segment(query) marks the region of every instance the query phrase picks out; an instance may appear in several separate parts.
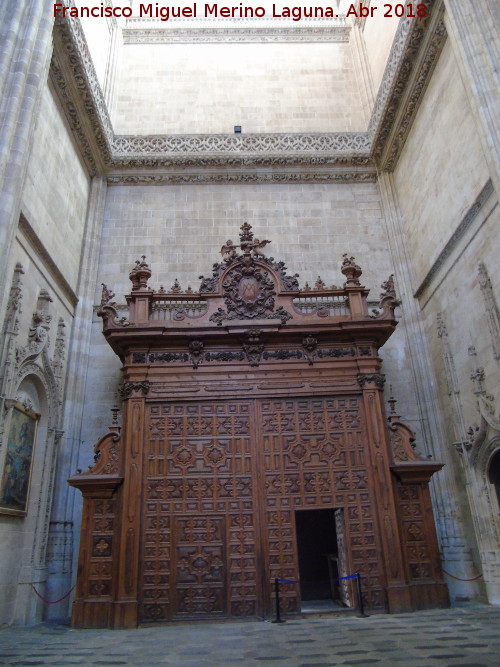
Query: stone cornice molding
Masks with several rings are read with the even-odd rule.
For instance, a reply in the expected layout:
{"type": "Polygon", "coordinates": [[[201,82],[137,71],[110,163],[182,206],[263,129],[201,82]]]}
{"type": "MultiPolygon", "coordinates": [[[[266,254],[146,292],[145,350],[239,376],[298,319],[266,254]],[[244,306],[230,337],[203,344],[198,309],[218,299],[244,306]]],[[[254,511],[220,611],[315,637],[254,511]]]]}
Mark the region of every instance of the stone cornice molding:
{"type": "Polygon", "coordinates": [[[326,27],[279,28],[275,27],[261,28],[165,28],[123,28],[123,34],[124,44],[218,43],[311,43],[324,42],[337,43],[348,42],[351,28],[345,24],[345,18],[344,23],[338,26],[326,27]]]}
{"type": "Polygon", "coordinates": [[[393,171],[401,153],[437,61],[445,42],[447,35],[444,19],[444,0],[427,0],[427,16],[423,18],[404,18],[400,21],[369,123],[368,132],[371,143],[371,154],[376,161],[380,170],[393,171]]]}
{"type": "Polygon", "coordinates": [[[315,170],[307,171],[282,171],[270,170],[265,172],[249,171],[238,172],[234,171],[212,172],[208,171],[199,173],[189,170],[171,173],[167,172],[155,173],[147,172],[112,174],[108,175],[107,180],[109,184],[135,185],[140,184],[168,184],[172,185],[195,184],[263,183],[295,183],[299,184],[316,183],[376,182],[376,175],[373,171],[330,171],[326,172],[315,170]]]}
{"type": "Polygon", "coordinates": [[[367,132],[255,134],[251,135],[115,135],[80,23],[77,19],[56,19],[54,35],[54,53],[51,66],[51,78],[90,175],[104,174],[110,183],[144,183],[317,182],[376,181],[376,170],[394,170],[446,36],[443,18],[443,0],[427,0],[428,14],[426,18],[401,19],[367,132]]]}

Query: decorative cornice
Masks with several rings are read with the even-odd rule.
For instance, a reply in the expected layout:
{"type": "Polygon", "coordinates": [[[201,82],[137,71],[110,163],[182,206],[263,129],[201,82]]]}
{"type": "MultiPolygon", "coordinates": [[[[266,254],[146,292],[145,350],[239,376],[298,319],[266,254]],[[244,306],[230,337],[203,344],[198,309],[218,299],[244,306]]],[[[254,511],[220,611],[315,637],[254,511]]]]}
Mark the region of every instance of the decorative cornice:
{"type": "Polygon", "coordinates": [[[371,142],[371,154],[382,170],[393,171],[401,153],[438,58],[444,45],[447,35],[444,19],[444,0],[428,0],[424,3],[427,7],[426,17],[404,18],[400,21],[372,113],[369,125],[368,132],[371,142]]]}
{"type": "MultiPolygon", "coordinates": [[[[358,15],[354,21],[354,25],[358,27],[362,31],[364,30],[367,16],[362,17],[358,15]]],[[[356,9],[359,14],[360,5],[363,5],[366,9],[370,9],[371,0],[359,0],[356,4],[356,9]]]]}
{"type": "Polygon", "coordinates": [[[218,43],[258,43],[327,42],[340,43],[349,41],[350,27],[345,24],[345,19],[339,19],[340,25],[329,27],[312,27],[290,28],[283,27],[257,28],[147,28],[130,28],[127,21],[127,27],[123,29],[124,44],[218,43]]]}
{"type": "Polygon", "coordinates": [[[106,177],[108,184],[115,185],[167,184],[172,185],[195,184],[261,183],[295,183],[299,184],[314,183],[327,183],[376,182],[376,172],[347,171],[331,172],[310,171],[310,173],[297,171],[288,171],[284,172],[270,171],[266,173],[258,172],[239,172],[227,171],[220,173],[197,173],[190,171],[176,173],[155,173],[119,174],[106,177]]]}
{"type": "Polygon", "coordinates": [[[194,134],[138,136],[116,135],[112,143],[114,160],[118,163],[122,159],[131,155],[139,157],[148,156],[165,156],[202,153],[211,155],[220,153],[240,156],[249,154],[299,153],[309,152],[330,154],[340,152],[348,155],[350,152],[359,153],[364,157],[368,157],[370,147],[367,132],[339,132],[337,133],[271,133],[249,134],[194,134]]]}
{"type": "MultiPolygon", "coordinates": [[[[266,182],[296,183],[372,182],[376,181],[376,167],[389,170],[394,169],[446,36],[443,20],[443,0],[427,0],[427,18],[401,19],[367,132],[309,133],[300,134],[182,135],[129,136],[115,135],[80,23],[77,19],[55,19],[54,52],[51,68],[51,77],[90,175],[104,174],[110,184],[127,183],[193,183],[266,182]],[[140,173],[130,174],[136,168],[140,173]]],[[[349,29],[345,27],[331,28],[260,28],[246,33],[263,36],[284,31],[298,39],[302,34],[314,41],[332,31],[349,29]]],[[[236,39],[239,29],[214,28],[199,32],[207,38],[233,34],[236,39]]],[[[169,33],[183,39],[184,29],[169,29],[169,33]]],[[[147,32],[164,33],[164,28],[147,32]]]]}
{"type": "Polygon", "coordinates": [[[77,139],[84,160],[91,176],[102,173],[104,166],[111,162],[111,146],[114,134],[107,107],[90,54],[80,21],[76,19],[66,19],[56,18],[54,28],[54,49],[50,69],[50,77],[58,93],[72,131],[77,139]]]}

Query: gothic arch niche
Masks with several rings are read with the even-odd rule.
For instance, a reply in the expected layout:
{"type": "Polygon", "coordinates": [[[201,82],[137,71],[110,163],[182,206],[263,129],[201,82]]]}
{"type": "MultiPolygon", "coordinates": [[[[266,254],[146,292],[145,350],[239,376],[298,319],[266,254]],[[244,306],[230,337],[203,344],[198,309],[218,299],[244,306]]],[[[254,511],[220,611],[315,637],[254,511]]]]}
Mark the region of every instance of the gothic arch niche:
{"type": "Polygon", "coordinates": [[[499,515],[500,513],[500,446],[493,454],[489,461],[488,470],[488,479],[490,483],[494,489],[498,505],[499,515]]]}
{"type": "MultiPolygon", "coordinates": [[[[402,462],[391,450],[382,398],[383,380],[378,349],[394,331],[396,299],[392,277],[384,284],[377,312],[368,313],[367,290],[360,284],[361,268],[345,254],[341,269],[345,279],[343,287],[327,287],[319,277],[314,287],[299,288],[297,276],[287,275],[285,264],[263,255],[269,241],[256,240],[249,224],[242,225],[239,245],[228,240],[222,248],[223,262],[214,264],[212,277],[202,279],[199,292],[184,291],[176,281],[169,292],[148,288],[151,270],[143,257],[130,272],[129,317],[119,317],[113,292],[104,284],[100,312],[105,337],[123,362],[123,417],[121,430],[116,422],[97,444],[95,467],[69,480],[84,496],[78,582],[71,623],[79,627],[132,627],[146,621],[236,617],[271,617],[274,607],[271,581],[276,577],[298,580],[296,511],[334,509],[343,520],[337,526],[337,541],[343,545],[341,572],[363,574],[366,608],[394,611],[448,604],[447,590],[442,578],[427,481],[442,465],[420,460],[411,449],[402,462]]],[[[300,588],[296,583],[283,584],[282,607],[289,614],[300,612],[300,588]]]]}
{"type": "MultiPolygon", "coordinates": [[[[469,483],[468,488],[471,505],[474,509],[473,515],[478,542],[484,583],[488,601],[492,604],[500,604],[500,579],[498,575],[500,544],[500,510],[495,486],[490,482],[491,463],[498,460],[500,449],[500,432],[496,427],[498,423],[494,416],[495,412],[488,411],[488,422],[484,417],[485,412],[481,411],[481,424],[478,428],[478,435],[472,444],[468,443],[466,470],[469,483]]],[[[483,398],[479,397],[479,405],[484,407],[483,398]]]]}
{"type": "Polygon", "coordinates": [[[44,606],[42,602],[33,592],[32,584],[42,591],[46,580],[45,556],[49,522],[50,502],[55,464],[55,454],[57,411],[57,404],[51,390],[51,380],[36,364],[29,364],[20,369],[18,377],[20,381],[16,394],[16,400],[26,405],[32,410],[40,415],[36,440],[33,450],[33,457],[28,506],[26,515],[22,521],[23,527],[23,545],[22,556],[19,563],[20,567],[14,613],[14,621],[23,624],[33,624],[42,621],[44,606]]]}
{"type": "Polygon", "coordinates": [[[9,566],[9,587],[7,593],[12,621],[24,625],[42,621],[43,605],[32,591],[32,584],[43,593],[47,575],[45,560],[49,523],[50,506],[55,468],[56,445],[63,432],[59,430],[61,408],[60,391],[64,342],[62,332],[64,324],[60,319],[57,331],[54,354],[51,360],[48,353],[52,315],[48,312],[52,301],[47,289],[39,289],[29,329],[24,332],[19,325],[23,296],[23,287],[21,277],[24,273],[23,267],[18,263],[15,268],[7,312],[3,327],[1,356],[0,394],[3,406],[0,416],[0,449],[5,452],[8,424],[15,405],[20,405],[40,415],[32,458],[31,476],[28,502],[25,514],[15,516],[1,515],[2,539],[12,540],[11,559],[9,566]]]}

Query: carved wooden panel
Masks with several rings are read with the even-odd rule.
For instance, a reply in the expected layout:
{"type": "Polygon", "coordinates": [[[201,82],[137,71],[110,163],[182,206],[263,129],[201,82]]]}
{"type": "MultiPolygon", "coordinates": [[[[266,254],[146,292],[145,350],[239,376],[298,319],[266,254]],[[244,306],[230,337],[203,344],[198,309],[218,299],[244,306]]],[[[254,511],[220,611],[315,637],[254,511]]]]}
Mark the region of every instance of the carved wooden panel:
{"type": "Polygon", "coordinates": [[[90,529],[91,535],[88,571],[89,575],[87,583],[89,597],[100,597],[111,596],[112,576],[112,560],[115,498],[108,499],[90,499],[90,529]]]}
{"type": "Polygon", "coordinates": [[[226,614],[226,601],[225,522],[223,517],[205,516],[190,516],[188,517],[176,517],[174,521],[172,574],[176,584],[173,594],[174,607],[178,616],[186,616],[226,614]]]}
{"type": "Polygon", "coordinates": [[[141,604],[140,617],[145,621],[209,615],[255,615],[257,611],[257,579],[255,549],[255,506],[252,476],[250,405],[244,402],[153,405],[148,406],[146,445],[144,454],[145,476],[145,493],[143,519],[141,604]]]}
{"type": "MultiPolygon", "coordinates": [[[[366,593],[367,602],[373,609],[386,606],[383,591],[383,574],[371,483],[371,475],[367,468],[366,439],[361,400],[357,397],[324,397],[261,401],[265,477],[266,509],[268,532],[270,577],[298,579],[294,514],[295,509],[322,508],[340,508],[344,509],[346,551],[345,560],[349,573],[362,572],[366,593]]],[[[299,587],[288,583],[284,588],[283,603],[285,610],[296,611],[299,607],[299,587]]]]}
{"type": "Polygon", "coordinates": [[[397,489],[400,520],[402,527],[402,535],[403,547],[406,557],[410,580],[414,581],[429,579],[433,577],[432,566],[432,556],[429,549],[426,522],[424,513],[425,507],[425,500],[423,496],[427,489],[421,484],[400,485],[397,489]]]}

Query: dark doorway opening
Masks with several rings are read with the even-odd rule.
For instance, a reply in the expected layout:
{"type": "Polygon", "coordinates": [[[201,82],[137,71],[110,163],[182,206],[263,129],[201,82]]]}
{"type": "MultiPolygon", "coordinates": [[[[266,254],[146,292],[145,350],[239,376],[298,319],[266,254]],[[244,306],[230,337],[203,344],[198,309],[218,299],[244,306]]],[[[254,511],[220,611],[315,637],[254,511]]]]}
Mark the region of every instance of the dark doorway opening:
{"type": "Polygon", "coordinates": [[[318,509],[316,510],[299,510],[295,512],[297,544],[302,601],[323,600],[332,600],[339,596],[334,593],[337,589],[332,581],[338,576],[338,552],[335,517],[335,509],[318,509]]]}
{"type": "Polygon", "coordinates": [[[500,508],[500,450],[497,450],[492,457],[490,461],[488,474],[490,483],[494,486],[498,503],[500,508]]]}

